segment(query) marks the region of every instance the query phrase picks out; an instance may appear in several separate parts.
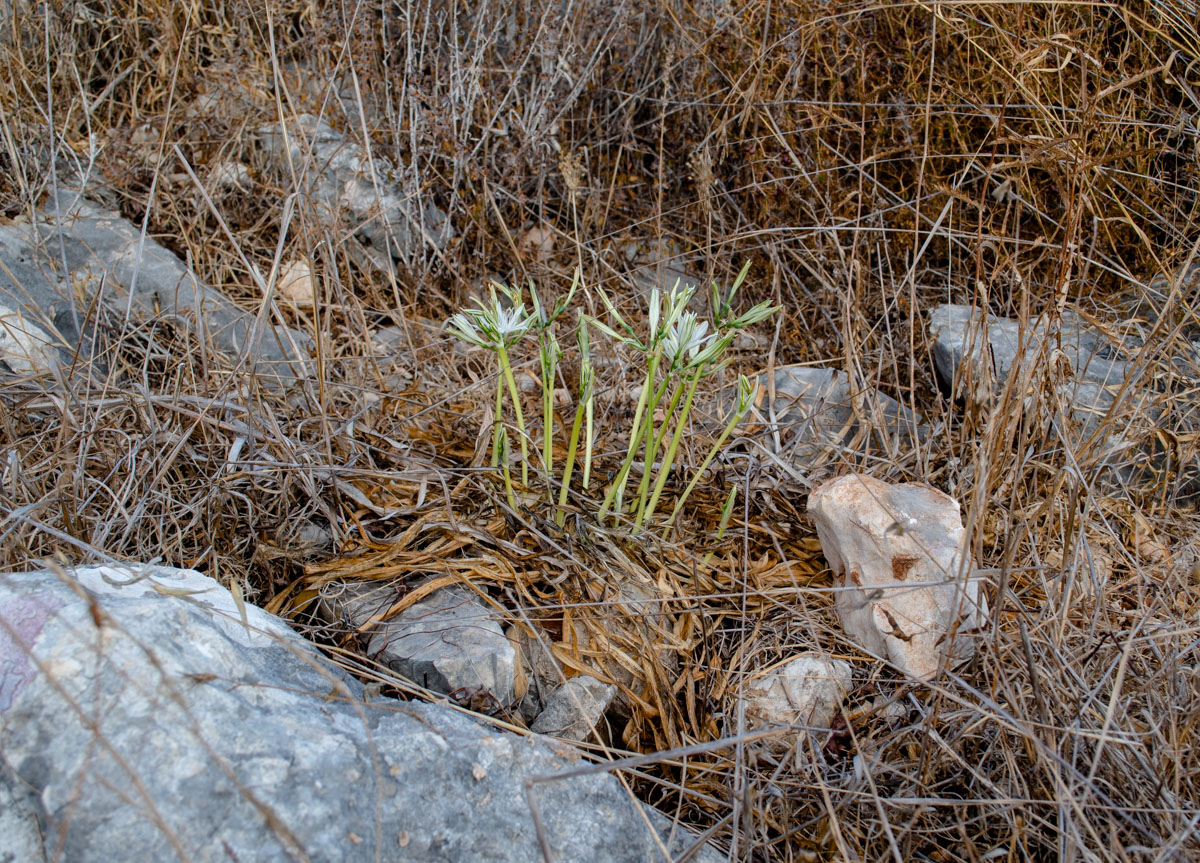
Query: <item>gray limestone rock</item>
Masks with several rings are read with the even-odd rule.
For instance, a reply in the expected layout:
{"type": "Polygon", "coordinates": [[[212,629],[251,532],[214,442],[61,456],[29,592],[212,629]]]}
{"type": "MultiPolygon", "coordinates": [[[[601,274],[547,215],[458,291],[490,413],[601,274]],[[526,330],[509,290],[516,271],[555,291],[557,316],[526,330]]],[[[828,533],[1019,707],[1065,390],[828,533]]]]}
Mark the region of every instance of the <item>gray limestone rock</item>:
{"type": "Polygon", "coordinates": [[[0,863],[19,863],[47,859],[38,818],[38,806],[36,797],[27,785],[23,782],[0,759],[0,863]]]}
{"type": "MultiPolygon", "coordinates": [[[[1044,398],[1048,421],[1077,461],[1088,460],[1096,466],[1096,475],[1111,489],[1140,486],[1158,489],[1166,481],[1168,495],[1181,499],[1200,495],[1200,462],[1194,442],[1200,423],[1190,393],[1194,391],[1195,359],[1175,357],[1168,360],[1174,374],[1159,376],[1167,382],[1154,381],[1131,361],[1138,341],[1110,338],[1068,309],[1055,325],[1048,316],[1033,317],[1027,326],[962,305],[940,305],[929,314],[936,371],[953,396],[971,403],[987,404],[1008,385],[1044,398]],[[1027,382],[1013,375],[1029,375],[1027,382]]],[[[1033,396],[1026,396],[1026,409],[1034,409],[1033,396]]]]}
{"type": "Polygon", "coordinates": [[[509,707],[514,701],[516,651],[491,613],[472,592],[460,587],[442,588],[389,619],[371,624],[371,617],[384,614],[401,595],[395,586],[385,583],[362,582],[333,585],[322,594],[322,616],[328,621],[362,631],[368,638],[366,654],[414,683],[437,692],[460,695],[483,694],[498,707],[509,707]]]}
{"type": "Polygon", "coordinates": [[[665,293],[670,291],[678,284],[681,289],[692,287],[696,292],[697,298],[693,300],[693,308],[699,308],[705,301],[704,284],[702,279],[691,271],[692,262],[677,243],[667,240],[661,246],[652,240],[626,243],[622,250],[626,260],[629,276],[640,292],[648,297],[652,289],[656,288],[665,293]]]}
{"type": "Polygon", "coordinates": [[[311,114],[301,114],[288,124],[268,126],[258,131],[258,141],[279,174],[290,171],[290,166],[308,166],[299,181],[307,204],[322,223],[334,228],[351,227],[360,242],[363,255],[378,269],[391,273],[395,261],[409,262],[421,247],[442,249],[455,235],[447,214],[428,200],[419,203],[402,189],[401,171],[380,151],[370,152],[351,137],[311,114]]]}
{"type": "MultiPolygon", "coordinates": [[[[578,764],[572,752],[487,727],[448,707],[387,699],[364,702],[362,685],[346,677],[278,619],[253,606],[238,607],[227,590],[199,573],[141,566],[0,575],[0,795],[22,794],[38,820],[37,832],[9,806],[0,807],[0,848],[22,860],[60,859],[73,861],[148,860],[439,860],[528,861],[540,859],[535,828],[525,793],[525,780],[557,774],[578,764]]],[[[665,839],[671,827],[662,816],[640,808],[612,776],[594,774],[538,783],[533,791],[555,859],[602,861],[660,860],[659,848],[643,814],[665,839]]],[[[671,851],[679,855],[694,839],[678,829],[671,851]]],[[[721,859],[710,849],[701,849],[698,860],[721,859]]]]}
{"type": "Polygon", "coordinates": [[[102,209],[75,191],[63,188],[57,193],[57,215],[53,200],[43,207],[36,222],[15,221],[0,228],[0,302],[50,334],[64,364],[76,349],[87,350],[86,313],[89,303],[97,297],[119,311],[129,310],[138,316],[166,313],[202,337],[210,337],[216,346],[234,355],[246,352],[264,374],[290,380],[299,376],[308,348],[308,338],[296,331],[266,321],[256,327],[256,316],[242,310],[193,274],[175,255],[151,238],[141,239],[140,229],[114,213],[102,209]]]}
{"type": "Polygon", "coordinates": [[[544,709],[531,726],[533,731],[575,741],[586,741],[590,736],[612,702],[617,690],[615,685],[604,683],[592,677],[584,675],[569,680],[558,688],[550,697],[544,709]]]}
{"type": "MultiPolygon", "coordinates": [[[[789,365],[775,369],[773,399],[766,372],[757,376],[758,392],[754,405],[742,422],[739,433],[755,436],[766,446],[780,455],[795,464],[809,468],[834,455],[848,451],[858,453],[870,448],[886,453],[909,451],[928,432],[920,416],[892,398],[871,387],[854,388],[847,373],[832,368],[789,365]]],[[[723,426],[734,406],[735,390],[727,388],[718,396],[715,413],[703,417],[706,424],[714,428],[723,426]]]]}
{"type": "Polygon", "coordinates": [[[22,311],[0,303],[0,370],[13,374],[35,376],[53,375],[62,367],[63,351],[71,348],[61,336],[50,334],[56,329],[41,316],[40,311],[22,311]],[[37,319],[31,320],[34,315],[42,320],[40,326],[37,319]]]}
{"type": "Polygon", "coordinates": [[[383,614],[399,598],[400,593],[396,586],[386,581],[341,581],[328,584],[321,589],[317,605],[317,614],[322,620],[334,626],[357,630],[367,624],[373,616],[383,614]]]}
{"type": "Polygon", "coordinates": [[[930,313],[930,332],[934,339],[934,357],[936,368],[943,381],[953,384],[957,390],[968,383],[957,377],[960,368],[972,371],[988,368],[998,386],[1003,385],[1019,359],[1031,357],[1044,349],[1060,350],[1070,363],[1075,379],[1105,386],[1120,386],[1130,372],[1129,365],[1118,357],[1118,348],[1074,313],[1066,311],[1055,327],[1046,316],[1035,317],[1023,333],[1018,321],[998,317],[964,305],[940,305],[930,313]]]}
{"type": "Polygon", "coordinates": [[[494,699],[497,707],[508,707],[514,700],[514,679],[515,651],[492,614],[473,593],[463,588],[449,587],[437,591],[374,629],[367,647],[368,654],[419,685],[444,693],[487,693],[494,699]]]}

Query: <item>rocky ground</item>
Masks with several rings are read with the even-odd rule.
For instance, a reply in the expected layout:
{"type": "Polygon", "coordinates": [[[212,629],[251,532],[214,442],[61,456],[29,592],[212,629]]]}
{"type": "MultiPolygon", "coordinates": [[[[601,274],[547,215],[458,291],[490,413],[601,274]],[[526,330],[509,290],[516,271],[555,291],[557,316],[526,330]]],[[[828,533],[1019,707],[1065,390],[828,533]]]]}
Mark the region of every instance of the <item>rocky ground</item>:
{"type": "Polygon", "coordinates": [[[0,859],[685,859],[1170,860],[1196,857],[1195,669],[1198,350],[1193,27],[1182,6],[897,8],[611,3],[503,3],[471,10],[436,4],[277,3],[193,9],[112,1],[75,8],[0,3],[0,131],[0,565],[0,833],[0,859]]]}

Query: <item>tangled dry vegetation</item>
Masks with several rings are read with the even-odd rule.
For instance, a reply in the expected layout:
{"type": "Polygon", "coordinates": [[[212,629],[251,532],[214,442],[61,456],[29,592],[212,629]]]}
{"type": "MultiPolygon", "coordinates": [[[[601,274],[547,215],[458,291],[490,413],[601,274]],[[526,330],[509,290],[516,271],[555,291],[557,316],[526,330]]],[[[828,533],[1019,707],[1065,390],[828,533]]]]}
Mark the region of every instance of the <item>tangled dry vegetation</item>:
{"type": "MultiPolygon", "coordinates": [[[[629,677],[630,718],[607,729],[599,758],[676,749],[740,733],[734,695],[745,676],[809,646],[832,651],[860,668],[841,728],[809,770],[743,746],[656,759],[627,772],[638,794],[746,860],[1184,860],[1199,856],[1196,514],[1166,474],[1119,493],[1097,481],[1107,457],[1100,446],[1071,452],[1049,429],[1049,399],[951,402],[934,380],[925,315],[938,302],[970,302],[1015,319],[1070,306],[1116,334],[1135,327],[1153,336],[1138,360],[1151,380],[1195,376],[1196,290],[1174,276],[1197,251],[1200,42],[1193,3],[904,4],[642,0],[327,3],[320,0],[206,3],[21,2],[0,42],[0,206],[6,219],[32,212],[63,165],[82,168],[115,206],[250,311],[264,302],[247,270],[295,257],[313,261],[321,298],[313,309],[274,304],[268,314],[314,335],[316,376],[288,391],[229,375],[230,362],[167,318],[135,321],[93,308],[95,363],[64,390],[7,378],[0,389],[0,565],[19,570],[44,557],[157,560],[200,569],[307,628],[342,661],[407,696],[415,693],[364,659],[354,636],[319,625],[308,611],[321,586],[345,578],[466,583],[519,627],[536,623],[560,640],[569,668],[629,677]],[[492,275],[565,293],[574,270],[630,307],[644,302],[625,262],[630,245],[724,284],[750,259],[746,301],[772,300],[785,308],[731,371],[802,361],[831,365],[921,411],[933,432],[914,452],[882,453],[866,442],[787,469],[762,455],[752,428],[704,484],[669,543],[595,522],[596,499],[576,492],[563,529],[531,495],[513,511],[484,454],[493,368],[437,328],[492,275]],[[972,663],[926,686],[879,671],[838,634],[824,560],[803,506],[812,484],[850,470],[937,486],[962,502],[974,557],[990,576],[994,622],[972,663]],[[252,131],[302,112],[317,113],[399,165],[405,190],[446,210],[458,235],[443,249],[415,248],[392,274],[373,271],[313,215],[301,182],[266,171],[252,131]],[[717,540],[721,504],[732,484],[741,490],[728,531],[717,540]],[[1061,587],[1108,575],[1099,596],[1061,587]],[[250,168],[232,185],[215,179],[231,163],[250,168]],[[878,705],[892,699],[908,709],[900,723],[878,705]]],[[[634,373],[612,361],[597,368],[597,477],[613,471],[625,449],[634,373]]],[[[695,466],[711,441],[701,429],[687,441],[682,461],[695,466]]],[[[1186,462],[1195,440],[1163,433],[1162,444],[1186,462]]]]}

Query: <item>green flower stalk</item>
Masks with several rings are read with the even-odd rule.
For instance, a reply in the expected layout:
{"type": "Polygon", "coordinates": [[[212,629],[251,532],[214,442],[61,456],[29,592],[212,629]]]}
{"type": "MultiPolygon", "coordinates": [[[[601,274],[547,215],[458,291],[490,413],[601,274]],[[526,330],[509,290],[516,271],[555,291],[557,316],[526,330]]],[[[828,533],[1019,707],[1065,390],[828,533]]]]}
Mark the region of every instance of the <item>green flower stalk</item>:
{"type": "Polygon", "coordinates": [[[556,372],[562,353],[552,328],[557,319],[569,305],[581,281],[581,271],[576,269],[571,287],[566,297],[560,299],[551,310],[547,311],[540,301],[535,287],[531,282],[530,287],[539,345],[540,382],[542,397],[542,408],[543,430],[541,453],[550,500],[553,504],[553,434],[554,424],[553,397],[556,372]]]}
{"type": "Polygon", "coordinates": [[[584,490],[590,489],[590,481],[592,464],[594,433],[593,429],[594,411],[594,390],[589,387],[589,393],[585,405],[585,449],[584,468],[582,480],[584,490]]]}
{"type": "Polygon", "coordinates": [[[561,349],[552,331],[544,330],[539,333],[539,356],[541,375],[542,408],[543,420],[542,459],[546,477],[547,487],[551,502],[553,502],[552,482],[554,465],[553,442],[554,419],[553,406],[554,380],[558,363],[561,358],[561,349]]]}
{"type": "MultiPolygon", "coordinates": [[[[721,517],[717,534],[717,539],[718,543],[722,540],[727,529],[732,515],[733,509],[737,494],[738,487],[733,485],[721,509],[721,517]]],[[[709,551],[705,556],[702,564],[706,567],[710,564],[711,560],[714,555],[714,551],[709,551]]]]}
{"type": "Polygon", "coordinates": [[[577,327],[577,341],[580,352],[580,400],[584,407],[585,427],[585,451],[582,484],[585,490],[590,487],[590,479],[594,438],[593,431],[594,407],[594,372],[590,358],[590,339],[586,316],[580,315],[577,327]]]}
{"type": "MultiPolygon", "coordinates": [[[[590,412],[594,396],[594,374],[591,366],[588,347],[587,325],[581,314],[577,331],[581,355],[581,362],[578,401],[569,439],[568,449],[557,506],[556,522],[561,527],[565,522],[565,507],[577,452],[580,432],[585,416],[590,412]]],[[[588,438],[585,445],[586,454],[584,473],[584,484],[586,489],[591,457],[590,422],[589,416],[588,438]]]]}
{"type": "Polygon", "coordinates": [[[528,487],[528,474],[529,460],[526,428],[519,394],[506,348],[502,346],[497,350],[501,369],[504,378],[507,383],[515,414],[522,459],[522,484],[528,487]]]}
{"type": "Polygon", "coordinates": [[[507,500],[510,509],[516,511],[516,502],[509,463],[510,455],[507,429],[501,426],[497,434],[498,447],[507,500]]]}
{"type": "Polygon", "coordinates": [[[744,375],[739,375],[735,409],[728,423],[676,503],[662,533],[662,538],[666,539],[682,507],[717,454],[721,449],[730,435],[752,406],[757,390],[757,383],[751,381],[744,375]]]}
{"type": "MultiPolygon", "coordinates": [[[[670,368],[686,376],[686,397],[676,422],[673,436],[658,472],[653,491],[647,504],[643,495],[640,502],[637,523],[641,525],[647,524],[653,516],[677,454],[682,437],[688,421],[697,386],[701,378],[714,371],[713,367],[730,343],[732,336],[706,336],[707,323],[698,321],[693,312],[683,312],[664,337],[665,352],[670,362],[670,368]]],[[[677,396],[685,387],[681,385],[677,390],[677,396]]]]}
{"type": "MultiPolygon", "coordinates": [[[[624,320],[604,292],[599,292],[607,311],[623,333],[616,330],[600,321],[593,319],[591,323],[610,337],[631,347],[647,356],[647,372],[635,410],[626,457],[600,508],[601,519],[611,510],[618,515],[622,512],[624,492],[635,456],[642,447],[648,454],[653,448],[653,417],[659,403],[669,384],[669,377],[660,388],[655,382],[663,352],[663,339],[667,328],[674,324],[695,291],[690,287],[681,288],[678,282],[665,298],[656,287],[652,290],[648,306],[649,334],[645,344],[637,338],[634,328],[624,320]]],[[[648,461],[645,470],[651,470],[648,461]]]]}

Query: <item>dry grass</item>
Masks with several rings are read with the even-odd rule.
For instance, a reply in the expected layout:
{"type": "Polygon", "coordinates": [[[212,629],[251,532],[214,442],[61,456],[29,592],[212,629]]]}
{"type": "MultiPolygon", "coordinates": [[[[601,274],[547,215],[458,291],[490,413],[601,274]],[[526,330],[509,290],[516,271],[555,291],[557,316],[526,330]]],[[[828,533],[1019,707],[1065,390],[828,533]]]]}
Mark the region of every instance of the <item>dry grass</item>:
{"type": "MultiPolygon", "coordinates": [[[[1166,422],[1195,398],[1196,290],[1173,277],[1196,248],[1200,36],[1191,3],[905,4],[588,0],[564,15],[557,1],[175,4],[108,0],[20,7],[0,42],[0,198],[6,218],[34,212],[56,172],[78,163],[127,215],[251,311],[262,302],[244,261],[268,273],[277,248],[315,261],[324,297],[314,313],[280,308],[291,324],[316,334],[318,377],[287,393],[229,376],[225,359],[162,319],[129,324],[94,313],[96,367],[69,384],[0,383],[0,566],[23,569],[41,557],[151,559],[200,569],[301,622],[322,586],[346,577],[404,582],[428,574],[468,584],[523,628],[538,627],[568,666],[623,681],[631,716],[608,733],[609,753],[662,751],[740,733],[734,696],[746,674],[813,645],[849,658],[859,670],[843,730],[826,745],[815,773],[737,747],[639,768],[636,788],[667,814],[714,833],[736,860],[1184,860],[1199,857],[1196,515],[1180,494],[1195,459],[1195,432],[1166,422]],[[750,446],[698,490],[692,515],[668,545],[595,524],[592,497],[577,494],[565,531],[538,505],[509,512],[498,480],[476,455],[492,385],[482,359],[455,351],[435,326],[490,273],[564,291],[573,270],[626,302],[640,302],[623,251],[630,242],[723,283],[752,258],[747,301],[774,297],[786,311],[767,351],[740,357],[745,369],[795,361],[828,363],[922,411],[934,432],[914,453],[848,448],[797,471],[810,484],[851,469],[937,485],[962,501],[977,562],[991,572],[995,623],[974,663],[930,686],[903,685],[840,638],[816,536],[803,513],[806,486],[750,446]],[[949,300],[1022,319],[1076,309],[1117,335],[1143,334],[1135,360],[1164,412],[1114,408],[1102,431],[1149,425],[1173,461],[1114,490],[1105,433],[1089,439],[1055,422],[1053,355],[1029,357],[1023,378],[1001,396],[951,402],[935,387],[924,315],[949,300]],[[303,197],[286,223],[287,200],[303,180],[269,171],[253,140],[255,128],[308,110],[398,163],[405,194],[448,211],[459,236],[444,249],[412,252],[391,275],[364,269],[348,235],[322,227],[303,197]],[[205,180],[227,162],[251,167],[249,186],[199,195],[178,154],[205,180]],[[718,509],[731,482],[743,488],[729,534],[717,543],[718,509]],[[555,240],[547,256],[522,239],[544,225],[555,240]],[[377,349],[372,338],[386,325],[401,327],[399,346],[377,349]],[[328,530],[334,551],[299,530],[306,523],[328,530]],[[907,708],[893,722],[877,706],[891,699],[907,708]],[[1096,595],[1083,589],[1098,572],[1109,577],[1096,595]]],[[[601,370],[600,477],[617,463],[631,406],[615,395],[638,383],[616,362],[601,370]]],[[[355,655],[353,639],[319,626],[314,634],[363,671],[401,687],[355,655]]],[[[687,459],[696,464],[707,448],[699,434],[687,459]]]]}

